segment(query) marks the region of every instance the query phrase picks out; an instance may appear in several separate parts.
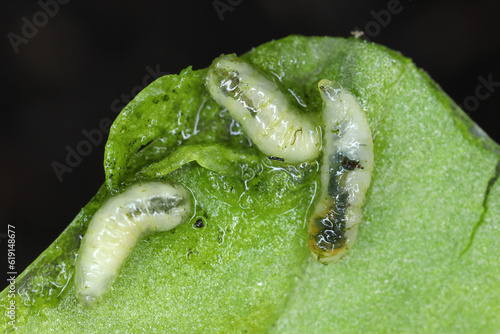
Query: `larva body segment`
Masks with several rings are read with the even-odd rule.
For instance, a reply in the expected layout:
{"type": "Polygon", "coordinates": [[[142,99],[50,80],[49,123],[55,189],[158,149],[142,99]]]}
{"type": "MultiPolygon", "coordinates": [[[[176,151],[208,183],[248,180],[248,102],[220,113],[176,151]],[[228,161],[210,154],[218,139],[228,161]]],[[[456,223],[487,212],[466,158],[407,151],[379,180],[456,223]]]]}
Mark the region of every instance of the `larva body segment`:
{"type": "Polygon", "coordinates": [[[124,192],[108,199],[95,214],[91,221],[81,244],[76,265],[75,281],[77,297],[82,305],[89,307],[97,303],[105,292],[109,290],[116,279],[121,267],[138,241],[147,235],[152,233],[170,230],[188,219],[192,209],[191,201],[188,191],[182,186],[178,184],[158,182],[135,184],[124,192]]]}
{"type": "Polygon", "coordinates": [[[206,85],[213,98],[221,105],[228,109],[231,117],[240,123],[245,133],[260,150],[267,155],[281,158],[290,163],[296,163],[313,160],[318,156],[321,148],[321,134],[320,127],[301,113],[293,106],[275,83],[265,77],[256,69],[241,60],[234,55],[223,55],[214,61],[207,74],[206,85]]]}
{"type": "Polygon", "coordinates": [[[309,223],[309,245],[314,257],[321,263],[326,264],[339,261],[353,245],[357,235],[358,227],[362,217],[361,210],[365,200],[365,193],[369,187],[374,163],[372,134],[366,116],[354,96],[338,85],[324,79],[317,84],[324,102],[323,115],[323,121],[325,130],[324,139],[323,158],[321,170],[321,186],[320,195],[309,223]]]}

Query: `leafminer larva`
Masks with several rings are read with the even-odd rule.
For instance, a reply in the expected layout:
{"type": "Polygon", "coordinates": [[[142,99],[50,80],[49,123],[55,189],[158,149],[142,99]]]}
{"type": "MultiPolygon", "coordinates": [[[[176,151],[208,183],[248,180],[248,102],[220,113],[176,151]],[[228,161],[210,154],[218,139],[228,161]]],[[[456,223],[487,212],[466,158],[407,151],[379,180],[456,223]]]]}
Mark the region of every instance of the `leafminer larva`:
{"type": "Polygon", "coordinates": [[[152,233],[170,230],[187,220],[191,212],[191,201],[188,191],[181,185],[172,183],[154,182],[134,184],[124,192],[108,199],[94,215],[90,223],[81,244],[76,265],[75,281],[77,297],[82,305],[89,307],[98,302],[103,294],[107,292],[117,277],[121,266],[132,251],[138,240],[152,233]]]}
{"type": "Polygon", "coordinates": [[[215,60],[207,75],[207,87],[213,97],[218,103],[227,108],[233,119],[240,123],[245,133],[262,152],[268,155],[281,158],[290,163],[297,163],[312,160],[319,154],[321,143],[321,136],[320,127],[299,112],[280,91],[277,85],[265,77],[257,70],[234,55],[224,55],[215,60]]]}
{"type": "Polygon", "coordinates": [[[373,142],[370,128],[365,114],[353,96],[339,85],[324,79],[317,84],[324,102],[323,114],[324,136],[323,159],[321,169],[321,186],[320,195],[309,223],[309,246],[316,259],[323,264],[339,261],[352,246],[356,238],[360,221],[362,217],[361,209],[365,200],[365,194],[369,186],[373,169],[373,142]]]}
{"type": "MultiPolygon", "coordinates": [[[[321,190],[309,222],[310,248],[314,256],[319,262],[326,264],[340,260],[354,243],[361,218],[361,208],[364,202],[365,193],[369,187],[373,165],[373,140],[366,116],[354,97],[339,85],[324,79],[317,84],[325,105],[322,112],[323,140],[322,146],[323,158],[321,169],[321,190]]],[[[249,65],[233,55],[223,56],[214,62],[208,72],[206,82],[208,90],[217,102],[228,109],[232,117],[240,123],[246,133],[262,152],[273,157],[279,157],[290,163],[299,163],[314,159],[319,155],[321,148],[321,133],[318,126],[294,109],[278,86],[249,65]]]]}

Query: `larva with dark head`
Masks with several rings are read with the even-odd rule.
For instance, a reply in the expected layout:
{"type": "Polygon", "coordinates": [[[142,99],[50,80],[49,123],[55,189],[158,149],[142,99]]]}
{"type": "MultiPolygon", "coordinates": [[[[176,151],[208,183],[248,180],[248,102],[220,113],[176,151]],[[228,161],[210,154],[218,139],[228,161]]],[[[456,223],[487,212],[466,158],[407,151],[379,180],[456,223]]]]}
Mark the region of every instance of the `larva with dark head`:
{"type": "Polygon", "coordinates": [[[207,74],[206,85],[213,98],[221,105],[229,110],[230,115],[240,123],[245,133],[265,155],[279,157],[290,163],[299,163],[315,159],[322,149],[323,156],[321,170],[321,191],[309,223],[309,245],[315,259],[324,264],[339,261],[353,245],[361,218],[361,208],[364,203],[365,194],[369,186],[373,167],[373,140],[366,116],[354,96],[341,87],[325,79],[321,80],[318,86],[324,102],[322,113],[323,143],[321,136],[321,126],[302,115],[291,104],[275,83],[266,78],[250,65],[233,55],[219,57],[212,65],[207,74]]]}
{"type": "Polygon", "coordinates": [[[282,158],[285,162],[296,163],[313,160],[319,154],[321,146],[321,136],[320,127],[297,110],[280,91],[277,85],[265,77],[257,70],[234,55],[223,55],[214,61],[207,75],[206,85],[213,98],[221,105],[227,108],[232,118],[239,122],[245,133],[261,151],[267,155],[282,158]]]}
{"type": "Polygon", "coordinates": [[[81,244],[76,265],[75,283],[77,298],[83,306],[90,307],[97,303],[101,298],[111,287],[118,275],[121,267],[139,240],[152,233],[170,230],[187,220],[192,210],[191,200],[188,191],[181,185],[172,183],[154,182],[134,184],[124,192],[108,199],[94,215],[90,223],[81,244]]]}

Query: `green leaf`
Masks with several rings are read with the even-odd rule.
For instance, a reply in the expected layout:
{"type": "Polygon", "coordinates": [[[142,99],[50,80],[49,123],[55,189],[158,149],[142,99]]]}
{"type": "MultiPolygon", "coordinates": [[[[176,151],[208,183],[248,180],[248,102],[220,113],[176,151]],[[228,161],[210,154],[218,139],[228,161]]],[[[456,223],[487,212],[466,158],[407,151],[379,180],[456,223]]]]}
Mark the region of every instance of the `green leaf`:
{"type": "MultiPolygon", "coordinates": [[[[357,39],[293,36],[265,44],[242,56],[273,79],[302,112],[315,116],[322,109],[316,83],[323,78],[337,81],[354,94],[367,113],[375,142],[375,168],[356,245],[346,259],[335,265],[324,266],[310,260],[305,223],[319,181],[315,164],[292,166],[268,159],[255,149],[226,112],[213,101],[204,88],[205,71],[187,69],[180,74],[161,77],[141,92],[122,112],[113,125],[105,152],[106,184],[59,237],[17,280],[16,321],[19,332],[160,332],[179,333],[194,332],[356,333],[360,332],[495,333],[500,327],[500,266],[496,257],[500,249],[500,147],[485,135],[426,74],[397,52],[357,39]],[[139,242],[112,289],[94,309],[84,309],[76,301],[72,277],[80,239],[94,213],[110,194],[136,180],[166,177],[188,186],[196,200],[196,211],[190,222],[139,242]],[[192,225],[197,218],[206,221],[201,230],[192,225]]],[[[0,296],[3,309],[12,301],[6,288],[0,296]]]]}

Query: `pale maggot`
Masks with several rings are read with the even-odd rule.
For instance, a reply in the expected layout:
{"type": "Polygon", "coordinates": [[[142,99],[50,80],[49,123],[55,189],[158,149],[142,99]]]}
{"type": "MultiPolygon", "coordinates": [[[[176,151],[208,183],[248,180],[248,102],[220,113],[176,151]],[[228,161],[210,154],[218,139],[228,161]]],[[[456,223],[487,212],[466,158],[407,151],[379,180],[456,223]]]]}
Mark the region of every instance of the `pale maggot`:
{"type": "Polygon", "coordinates": [[[89,307],[97,303],[105,293],[109,290],[116,279],[123,264],[139,240],[152,233],[170,230],[187,220],[191,212],[191,200],[188,191],[182,185],[171,183],[155,182],[134,184],[122,193],[108,199],[94,215],[90,223],[81,244],[76,265],[75,283],[77,297],[82,305],[89,307]]]}
{"type": "Polygon", "coordinates": [[[227,108],[232,118],[239,122],[245,133],[260,150],[267,155],[281,158],[285,161],[293,164],[315,159],[321,150],[321,134],[320,127],[294,107],[274,82],[267,78],[254,68],[234,55],[224,55],[215,60],[207,74],[206,85],[213,98],[221,105],[227,108]]]}
{"type": "Polygon", "coordinates": [[[362,217],[361,208],[365,201],[365,194],[370,184],[374,163],[372,134],[365,114],[352,94],[348,92],[339,85],[324,79],[317,84],[324,103],[322,114],[324,129],[324,138],[323,159],[321,167],[321,185],[320,194],[309,222],[309,245],[314,257],[321,263],[326,264],[339,261],[354,244],[362,217]]]}

